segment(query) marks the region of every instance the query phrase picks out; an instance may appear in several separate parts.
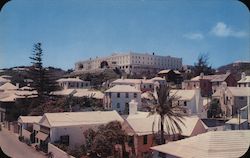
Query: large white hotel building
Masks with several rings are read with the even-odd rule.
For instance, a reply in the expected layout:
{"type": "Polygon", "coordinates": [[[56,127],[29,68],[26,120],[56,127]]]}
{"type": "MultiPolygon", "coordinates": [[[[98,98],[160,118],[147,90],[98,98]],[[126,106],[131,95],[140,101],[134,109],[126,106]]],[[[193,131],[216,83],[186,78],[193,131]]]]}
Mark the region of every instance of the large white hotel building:
{"type": "Polygon", "coordinates": [[[130,74],[147,73],[153,72],[157,72],[164,69],[180,69],[182,66],[182,58],[179,58],[167,56],[163,56],[155,55],[155,53],[150,54],[146,53],[143,54],[139,53],[130,52],[128,53],[115,53],[110,56],[106,57],[96,57],[95,59],[91,59],[83,61],[76,62],[75,65],[75,72],[93,72],[99,70],[104,67],[103,66],[103,65],[107,66],[111,68],[118,68],[125,71],[126,73],[130,74]]]}

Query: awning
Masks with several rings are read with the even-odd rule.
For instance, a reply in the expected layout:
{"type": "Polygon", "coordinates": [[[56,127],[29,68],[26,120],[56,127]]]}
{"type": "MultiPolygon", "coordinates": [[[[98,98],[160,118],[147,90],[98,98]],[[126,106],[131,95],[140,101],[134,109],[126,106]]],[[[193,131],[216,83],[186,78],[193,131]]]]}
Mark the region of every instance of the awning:
{"type": "Polygon", "coordinates": [[[36,136],[34,136],[40,140],[45,141],[48,137],[48,135],[42,132],[38,132],[36,136]]]}

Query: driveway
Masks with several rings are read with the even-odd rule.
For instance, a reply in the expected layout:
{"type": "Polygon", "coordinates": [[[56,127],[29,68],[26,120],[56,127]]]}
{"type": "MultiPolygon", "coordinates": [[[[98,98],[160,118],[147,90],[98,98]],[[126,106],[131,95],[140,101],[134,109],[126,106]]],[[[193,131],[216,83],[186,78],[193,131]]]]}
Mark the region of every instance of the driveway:
{"type": "Polygon", "coordinates": [[[0,146],[4,152],[4,153],[13,158],[47,158],[43,154],[38,152],[33,148],[32,147],[27,145],[24,143],[20,142],[15,134],[11,132],[4,128],[3,127],[1,132],[0,130],[0,146]]]}

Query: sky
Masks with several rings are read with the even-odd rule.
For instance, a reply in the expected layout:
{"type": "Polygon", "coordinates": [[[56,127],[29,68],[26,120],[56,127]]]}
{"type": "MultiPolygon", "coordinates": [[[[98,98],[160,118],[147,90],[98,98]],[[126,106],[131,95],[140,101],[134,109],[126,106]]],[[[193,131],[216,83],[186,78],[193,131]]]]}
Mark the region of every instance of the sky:
{"type": "Polygon", "coordinates": [[[104,56],[108,56],[115,52],[127,52],[150,53],[155,52],[156,55],[168,55],[183,58],[183,64],[193,65],[197,61],[197,57],[202,53],[207,53],[209,57],[209,63],[215,68],[219,66],[240,60],[243,61],[250,61],[250,15],[246,6],[237,0],[211,0],[207,1],[199,0],[88,0],[12,0],[5,5],[0,13],[0,68],[6,68],[23,65],[26,66],[31,65],[29,57],[32,55],[33,44],[41,41],[44,54],[43,58],[45,66],[53,66],[67,70],[74,67],[75,62],[92,58],[104,56]]]}

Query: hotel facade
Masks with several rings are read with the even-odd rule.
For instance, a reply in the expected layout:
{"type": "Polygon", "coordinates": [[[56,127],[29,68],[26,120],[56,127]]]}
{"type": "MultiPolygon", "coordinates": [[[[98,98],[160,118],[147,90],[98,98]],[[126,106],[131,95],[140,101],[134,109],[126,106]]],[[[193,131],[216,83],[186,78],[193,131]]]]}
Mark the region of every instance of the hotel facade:
{"type": "Polygon", "coordinates": [[[140,53],[128,52],[130,53],[120,54],[112,54],[111,56],[105,57],[96,57],[95,59],[91,59],[91,57],[89,60],[81,61],[75,63],[75,72],[94,72],[106,67],[113,68],[120,68],[118,69],[123,70],[128,74],[136,74],[143,73],[158,72],[159,70],[168,69],[180,69],[182,66],[182,58],[173,57],[167,56],[163,56],[155,55],[155,53],[150,54],[146,53],[142,54],[140,53]]]}

